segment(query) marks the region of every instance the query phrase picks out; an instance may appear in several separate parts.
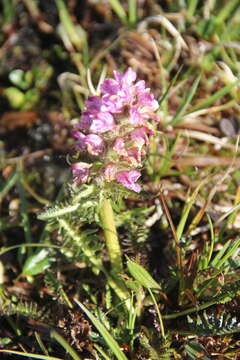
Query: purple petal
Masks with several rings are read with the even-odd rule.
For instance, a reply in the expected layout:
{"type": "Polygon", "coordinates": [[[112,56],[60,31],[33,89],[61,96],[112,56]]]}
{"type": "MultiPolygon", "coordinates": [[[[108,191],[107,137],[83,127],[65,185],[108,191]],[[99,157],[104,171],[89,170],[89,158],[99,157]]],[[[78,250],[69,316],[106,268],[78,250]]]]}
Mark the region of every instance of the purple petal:
{"type": "Polygon", "coordinates": [[[120,89],[120,87],[117,81],[113,79],[105,79],[101,86],[100,87],[101,91],[105,94],[113,95],[117,93],[120,89]]]}
{"type": "Polygon", "coordinates": [[[140,177],[141,173],[135,170],[133,170],[128,172],[126,171],[118,172],[116,176],[116,181],[120,183],[127,188],[136,192],[140,192],[141,190],[141,188],[139,184],[135,184],[135,183],[138,179],[140,177]]]}
{"type": "Polygon", "coordinates": [[[114,129],[115,125],[115,122],[113,116],[108,112],[100,112],[102,113],[98,113],[93,119],[90,127],[89,130],[93,132],[99,133],[103,133],[114,129]]]}
{"type": "Polygon", "coordinates": [[[117,167],[113,164],[109,164],[105,167],[104,171],[104,175],[105,179],[107,182],[111,182],[111,181],[115,180],[116,173],[117,171],[117,167]]]}
{"type": "Polygon", "coordinates": [[[89,97],[86,101],[87,111],[90,112],[96,112],[101,111],[102,101],[101,97],[97,96],[93,96],[89,97]]]}
{"type": "Polygon", "coordinates": [[[128,154],[125,148],[125,144],[123,138],[117,138],[113,146],[113,149],[121,156],[127,156],[128,154]]]}
{"type": "Polygon", "coordinates": [[[154,97],[150,92],[150,89],[145,89],[149,91],[146,91],[141,94],[140,95],[138,98],[138,104],[143,107],[144,107],[146,112],[148,111],[150,111],[148,112],[157,110],[159,106],[158,102],[154,99],[154,97]]]}
{"type": "Polygon", "coordinates": [[[86,146],[88,152],[92,155],[98,155],[104,151],[104,143],[103,139],[99,136],[95,134],[90,134],[85,137],[84,142],[86,146]]]}
{"type": "Polygon", "coordinates": [[[74,131],[76,130],[72,131],[72,135],[76,140],[77,138],[77,142],[76,145],[75,144],[77,150],[82,151],[86,151],[86,146],[85,141],[86,135],[79,131],[74,131]]]}
{"type": "Polygon", "coordinates": [[[130,121],[133,125],[138,126],[142,126],[146,125],[146,117],[141,112],[141,108],[136,105],[135,105],[130,108],[130,121]]]}
{"type": "Polygon", "coordinates": [[[123,76],[122,74],[115,70],[113,72],[115,79],[118,83],[121,83],[123,76]]]}
{"type": "Polygon", "coordinates": [[[92,164],[90,164],[82,162],[79,162],[72,165],[73,181],[75,182],[79,182],[83,183],[87,182],[92,164]]]}
{"type": "Polygon", "coordinates": [[[103,103],[105,107],[106,107],[108,111],[114,114],[117,113],[121,113],[125,104],[123,98],[118,94],[116,95],[112,95],[107,94],[103,95],[103,103]]]}
{"type": "Polygon", "coordinates": [[[87,131],[89,130],[93,120],[93,116],[90,112],[86,111],[84,111],[80,120],[78,124],[77,126],[76,124],[76,127],[82,130],[86,130],[87,131]]]}
{"type": "Polygon", "coordinates": [[[126,72],[123,74],[122,78],[122,82],[128,85],[131,85],[136,79],[136,72],[135,72],[130,68],[128,68],[126,72]]]}
{"type": "Polygon", "coordinates": [[[137,147],[133,147],[128,150],[128,156],[127,160],[130,164],[134,166],[138,166],[141,165],[141,157],[142,153],[141,148],[137,147]]]}

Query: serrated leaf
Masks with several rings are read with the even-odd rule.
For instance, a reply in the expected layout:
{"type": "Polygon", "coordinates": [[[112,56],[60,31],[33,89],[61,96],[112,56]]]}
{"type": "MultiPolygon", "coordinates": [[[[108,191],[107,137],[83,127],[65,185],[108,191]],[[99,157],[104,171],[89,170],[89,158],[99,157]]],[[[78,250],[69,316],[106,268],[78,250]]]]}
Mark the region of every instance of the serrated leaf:
{"type": "Polygon", "coordinates": [[[143,287],[150,289],[160,289],[160,285],[155,281],[145,268],[144,268],[140,265],[128,259],[127,264],[128,269],[133,278],[139,282],[143,287]]]}

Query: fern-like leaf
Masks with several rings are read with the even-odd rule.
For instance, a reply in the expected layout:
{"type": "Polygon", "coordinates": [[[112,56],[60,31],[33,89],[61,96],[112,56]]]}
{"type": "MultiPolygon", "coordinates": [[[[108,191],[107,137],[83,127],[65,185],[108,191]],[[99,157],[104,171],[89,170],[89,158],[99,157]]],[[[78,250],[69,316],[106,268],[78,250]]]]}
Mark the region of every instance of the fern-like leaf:
{"type": "Polygon", "coordinates": [[[205,311],[200,315],[198,314],[195,320],[188,316],[188,322],[191,332],[200,336],[208,336],[232,334],[233,333],[240,332],[240,321],[237,320],[236,316],[231,315],[230,313],[224,312],[219,315],[214,310],[211,314],[205,311]]]}
{"type": "Polygon", "coordinates": [[[38,217],[40,220],[44,220],[46,221],[55,218],[57,218],[71,214],[75,212],[80,208],[82,210],[87,210],[92,207],[96,205],[96,196],[97,194],[95,185],[83,185],[78,192],[73,188],[71,190],[70,200],[64,203],[56,204],[52,207],[39,214],[38,217]]]}
{"type": "Polygon", "coordinates": [[[20,315],[24,317],[42,321],[45,319],[49,324],[49,313],[47,312],[45,307],[39,307],[41,306],[36,303],[31,301],[25,301],[21,300],[17,302],[16,303],[10,300],[5,301],[7,302],[2,302],[0,306],[0,315],[4,316],[17,315],[15,314],[20,315]]]}
{"type": "Polygon", "coordinates": [[[57,204],[53,207],[50,208],[38,215],[38,219],[43,220],[48,220],[66,215],[73,212],[77,210],[80,205],[81,204],[68,204],[70,203],[65,204],[61,203],[62,204],[57,204]]]}

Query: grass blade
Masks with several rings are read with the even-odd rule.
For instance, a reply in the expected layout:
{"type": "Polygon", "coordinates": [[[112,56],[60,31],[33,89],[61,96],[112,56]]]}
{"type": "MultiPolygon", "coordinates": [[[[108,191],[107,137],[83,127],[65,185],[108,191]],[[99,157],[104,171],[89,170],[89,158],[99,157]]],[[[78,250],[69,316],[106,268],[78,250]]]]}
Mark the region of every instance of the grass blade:
{"type": "Polygon", "coordinates": [[[227,1],[226,4],[221,10],[217,16],[215,20],[217,24],[220,24],[224,22],[233,12],[235,7],[239,6],[239,0],[230,0],[232,1],[227,1]]]}
{"type": "Polygon", "coordinates": [[[127,23],[127,15],[124,9],[121,4],[118,0],[108,0],[113,10],[117,15],[122,23],[122,24],[126,25],[127,23]]]}
{"type": "Polygon", "coordinates": [[[182,215],[176,231],[178,240],[180,240],[182,236],[184,230],[188,217],[190,211],[195,201],[199,191],[202,186],[206,183],[208,179],[205,179],[200,183],[194,191],[190,198],[186,200],[186,204],[182,215]]]}
{"type": "MultiPolygon", "coordinates": [[[[22,221],[22,225],[25,235],[26,244],[27,243],[31,243],[32,241],[32,236],[31,232],[30,221],[28,213],[29,203],[28,205],[27,195],[21,180],[21,178],[23,175],[21,169],[20,172],[20,177],[18,181],[17,182],[18,191],[20,196],[20,202],[22,221]]],[[[32,254],[32,250],[30,247],[28,252],[30,256],[32,254]]],[[[22,254],[25,253],[25,249],[22,249],[21,252],[22,254]]]]}
{"type": "Polygon", "coordinates": [[[15,170],[11,175],[7,181],[0,189],[0,203],[12,187],[14,186],[18,179],[18,173],[15,168],[15,170]]]}
{"type": "Polygon", "coordinates": [[[13,354],[26,357],[37,359],[44,360],[65,360],[60,358],[49,356],[41,355],[29,353],[25,353],[17,351],[11,350],[0,350],[0,353],[13,354]]]}
{"type": "Polygon", "coordinates": [[[137,22],[137,0],[128,0],[129,17],[129,23],[133,28],[134,26],[137,22]]]}
{"type": "Polygon", "coordinates": [[[126,356],[125,355],[120,348],[118,344],[112,336],[101,322],[81,303],[79,301],[75,300],[75,301],[81,309],[87,315],[104,339],[107,344],[118,360],[127,360],[126,356]]]}
{"type": "Polygon", "coordinates": [[[188,9],[187,11],[187,15],[189,18],[193,17],[198,4],[199,0],[190,0],[189,3],[188,9]]]}
{"type": "Polygon", "coordinates": [[[169,125],[175,125],[180,122],[185,113],[185,111],[187,107],[191,102],[195,94],[198,87],[201,76],[201,74],[199,74],[199,75],[195,80],[191,88],[185,97],[185,98],[183,101],[183,102],[178,109],[177,112],[173,118],[169,123],[169,125]]]}
{"type": "Polygon", "coordinates": [[[51,333],[51,337],[55,339],[66,351],[74,360],[81,360],[80,356],[76,353],[76,352],[67,342],[62,336],[55,331],[52,331],[51,333]]]}
{"type": "Polygon", "coordinates": [[[85,32],[82,27],[78,24],[78,31],[76,30],[76,26],[74,25],[70,16],[67,9],[66,5],[63,0],[55,0],[58,9],[59,15],[60,20],[67,32],[70,39],[72,43],[78,50],[78,51],[82,51],[83,45],[85,41],[86,37],[86,36],[85,32]]]}
{"type": "Polygon", "coordinates": [[[218,269],[220,269],[225,263],[235,252],[239,247],[240,245],[240,237],[238,240],[234,241],[235,242],[230,241],[226,244],[229,246],[225,247],[225,245],[222,250],[224,249],[224,251],[221,251],[221,257],[216,258],[212,261],[211,266],[213,266],[217,268],[218,269]]]}
{"type": "Polygon", "coordinates": [[[193,113],[194,112],[208,107],[216,101],[220,99],[222,97],[227,94],[236,86],[240,84],[240,79],[236,81],[223,87],[223,88],[219,90],[211,96],[209,97],[204,101],[195,107],[189,112],[187,114],[193,113]]]}

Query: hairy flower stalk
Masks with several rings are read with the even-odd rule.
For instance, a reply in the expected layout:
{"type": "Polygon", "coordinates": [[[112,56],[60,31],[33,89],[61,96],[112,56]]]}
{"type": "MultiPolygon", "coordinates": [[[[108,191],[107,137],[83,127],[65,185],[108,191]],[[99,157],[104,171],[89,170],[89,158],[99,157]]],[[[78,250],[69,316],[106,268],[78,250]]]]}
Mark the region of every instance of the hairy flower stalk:
{"type": "MultiPolygon", "coordinates": [[[[141,186],[137,182],[141,174],[139,170],[143,167],[143,161],[149,142],[149,137],[155,133],[152,124],[148,121],[151,119],[157,120],[156,115],[154,113],[158,107],[158,103],[155,99],[149,88],[146,88],[144,80],[136,81],[136,74],[130,67],[123,75],[114,70],[114,78],[109,78],[105,79],[100,88],[101,92],[101,96],[90,96],[86,102],[86,107],[81,117],[79,123],[74,127],[73,136],[76,140],[76,148],[80,153],[84,153],[88,155],[89,162],[78,162],[72,165],[73,176],[75,182],[84,183],[95,182],[100,188],[105,188],[109,185],[118,183],[128,189],[138,193],[141,191],[141,186]]],[[[101,209],[101,219],[105,235],[105,239],[109,254],[112,270],[118,272],[122,270],[122,266],[121,253],[119,244],[110,201],[105,199],[102,204],[101,209]]]]}

